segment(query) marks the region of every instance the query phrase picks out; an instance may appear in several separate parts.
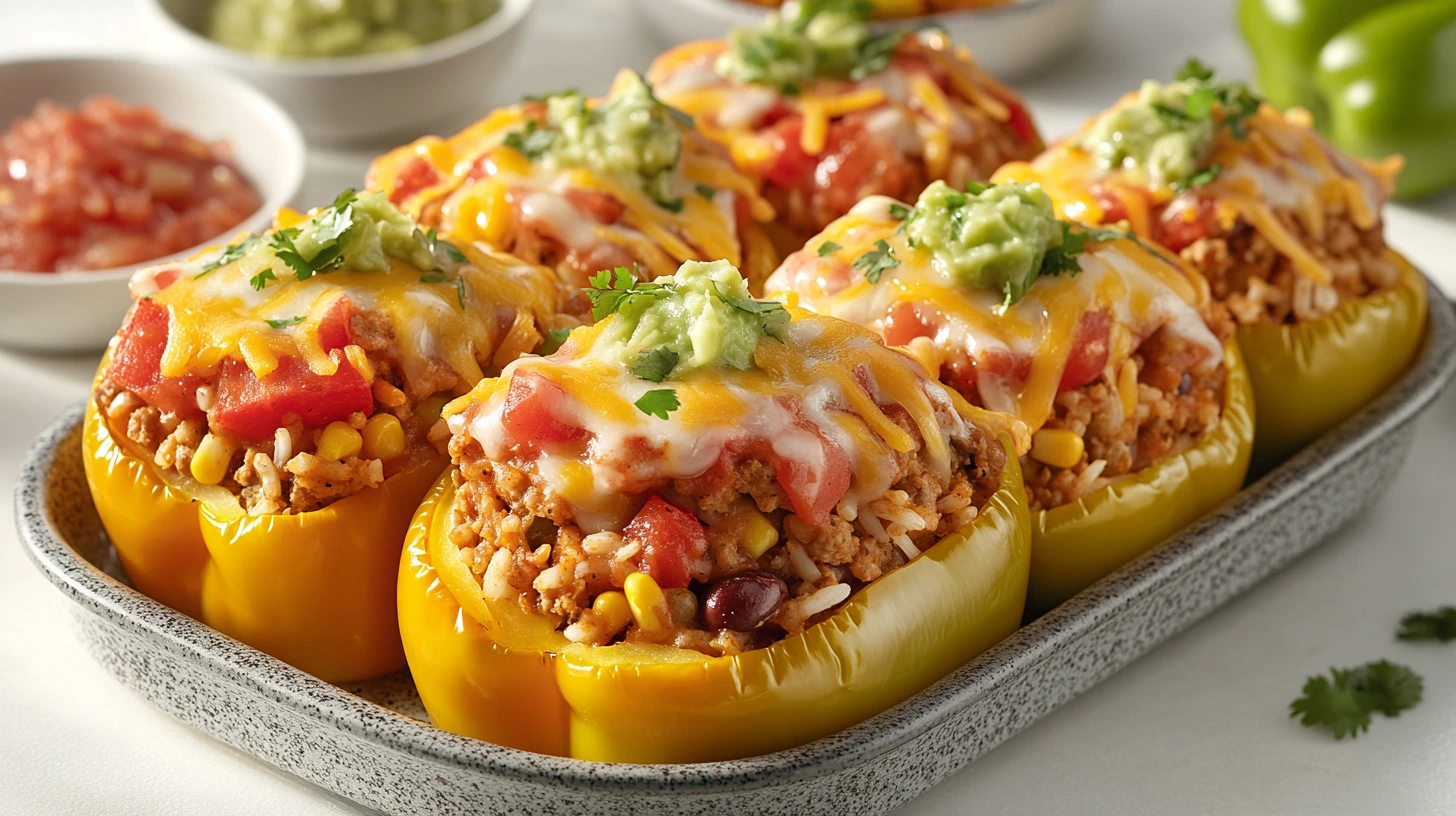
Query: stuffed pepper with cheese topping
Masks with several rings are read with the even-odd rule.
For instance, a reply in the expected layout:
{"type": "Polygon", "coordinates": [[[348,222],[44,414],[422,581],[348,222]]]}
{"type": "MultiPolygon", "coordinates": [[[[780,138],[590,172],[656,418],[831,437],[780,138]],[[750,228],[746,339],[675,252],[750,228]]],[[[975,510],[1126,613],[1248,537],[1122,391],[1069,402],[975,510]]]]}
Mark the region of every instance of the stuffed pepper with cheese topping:
{"type": "Polygon", "coordinates": [[[551,271],[422,232],[380,195],[347,193],[305,217],[284,211],[272,231],[186,261],[144,269],[132,279],[133,306],[98,373],[84,428],[84,465],[97,510],[129,576],[140,591],[233,637],[331,682],[380,676],[404,666],[392,595],[400,548],[414,509],[446,464],[443,424],[433,442],[429,435],[443,405],[517,357],[539,347],[545,333],[565,326],[555,312],[561,297],[551,271]]]}
{"type": "Polygon", "coordinates": [[[1226,305],[1235,320],[1257,399],[1256,472],[1269,468],[1348,416],[1383,390],[1408,366],[1423,336],[1427,294],[1422,276],[1385,244],[1381,215],[1401,161],[1372,163],[1341,153],[1312,130],[1307,113],[1295,109],[1283,114],[1261,101],[1240,84],[1220,81],[1204,66],[1191,60],[1170,85],[1151,81],[1028,164],[1008,164],[995,178],[1040,183],[1066,217],[1093,223],[1126,222],[1135,233],[1178,253],[1208,280],[1214,299],[1226,305]]]}
{"type": "Polygon", "coordinates": [[[451,138],[427,137],[374,160],[366,183],[426,225],[449,233],[458,240],[479,241],[529,261],[553,267],[573,291],[585,287],[590,275],[616,266],[639,267],[650,276],[671,275],[683,261],[727,259],[740,266],[757,286],[780,260],[759,224],[774,217],[772,206],[758,196],[754,183],[734,169],[718,147],[694,130],[687,116],[661,103],[637,73],[622,71],[605,100],[589,100],[574,91],[555,93],[498,110],[451,138]]]}
{"type": "Polygon", "coordinates": [[[1121,233],[1056,220],[1051,200],[1037,186],[974,184],[964,193],[935,181],[912,207],[884,197],[868,198],[789,258],[767,283],[768,291],[806,308],[869,327],[917,358],[973,404],[1016,415],[1032,430],[1032,446],[1022,465],[1034,522],[1029,612],[1044,612],[1155,545],[1237,492],[1248,468],[1252,434],[1249,382],[1232,339],[1233,324],[1209,298],[1207,283],[1178,259],[1121,233]]]}
{"type": "Polygon", "coordinates": [[[415,519],[400,567],[399,618],[412,674],[433,723],[452,731],[527,750],[605,761],[690,763],[755,755],[811,741],[897,704],[1016,630],[1023,610],[1030,539],[1017,459],[1028,438],[1020,421],[970,406],[926,374],[919,364],[860,327],[752,299],[737,269],[720,262],[685,264],[675,275],[640,284],[624,269],[594,278],[591,296],[599,323],[577,330],[553,356],[523,358],[446,408],[454,470],[438,483],[415,519]]]}
{"type": "Polygon", "coordinates": [[[932,180],[942,179],[959,188],[971,180],[985,181],[1002,163],[1035,155],[1044,146],[1028,113],[1016,94],[983,72],[964,49],[955,48],[940,29],[874,31],[865,21],[873,6],[857,0],[806,0],[769,15],[760,27],[735,30],[727,40],[686,44],[661,56],[647,74],[662,100],[693,115],[701,131],[728,146],[738,167],[763,182],[764,193],[792,234],[783,237],[793,249],[866,196],[876,193],[911,200],[932,180]]]}

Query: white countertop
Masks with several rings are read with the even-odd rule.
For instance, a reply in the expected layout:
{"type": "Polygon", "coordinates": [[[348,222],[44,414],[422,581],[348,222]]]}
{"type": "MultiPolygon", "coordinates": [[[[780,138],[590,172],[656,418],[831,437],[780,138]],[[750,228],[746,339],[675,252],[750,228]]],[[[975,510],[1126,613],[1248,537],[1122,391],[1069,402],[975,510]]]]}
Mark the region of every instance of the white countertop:
{"type": "MultiPolygon", "coordinates": [[[[1392,635],[1402,613],[1456,601],[1456,504],[1449,500],[1456,459],[1456,395],[1447,395],[1422,421],[1412,459],[1380,504],[1321,548],[903,808],[902,814],[1223,814],[1438,813],[1456,806],[1456,645],[1397,644],[1392,635]],[[1308,674],[1385,657],[1409,665],[1426,677],[1426,701],[1395,721],[1379,718],[1359,740],[1336,743],[1287,719],[1286,708],[1308,674]]],[[[70,604],[29,565],[15,539],[10,499],[18,463],[36,433],[62,409],[83,397],[96,361],[0,353],[0,594],[0,814],[244,814],[357,814],[350,804],[262,765],[182,725],[125,690],[88,657],[70,633],[70,604]]],[[[1165,76],[1192,53],[1232,74],[1247,73],[1248,62],[1233,29],[1230,1],[1111,0],[1079,53],[1066,55],[1066,67],[1020,83],[1047,135],[1060,135],[1146,76],[1165,76]]],[[[620,63],[644,68],[656,48],[636,26],[635,7],[623,0],[541,0],[512,86],[523,93],[569,86],[601,91],[620,63]]],[[[0,0],[0,55],[125,47],[140,40],[132,7],[121,0],[0,0]]],[[[1420,208],[1394,208],[1388,217],[1391,240],[1456,294],[1456,269],[1447,246],[1456,239],[1456,194],[1420,208]]],[[[367,153],[315,155],[306,196],[314,204],[359,181],[367,153]]]]}

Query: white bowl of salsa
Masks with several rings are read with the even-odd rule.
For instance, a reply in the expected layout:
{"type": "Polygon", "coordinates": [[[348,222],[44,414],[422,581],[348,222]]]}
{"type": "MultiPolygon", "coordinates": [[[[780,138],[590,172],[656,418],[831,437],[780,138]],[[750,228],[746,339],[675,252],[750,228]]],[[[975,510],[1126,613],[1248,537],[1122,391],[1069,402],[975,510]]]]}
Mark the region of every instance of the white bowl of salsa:
{"type": "Polygon", "coordinates": [[[306,155],[303,139],[291,119],[274,103],[244,83],[220,73],[126,57],[46,57],[0,61],[0,208],[11,207],[0,224],[0,345],[34,350],[71,351],[102,348],[116,331],[129,304],[128,282],[136,269],[169,259],[187,257],[240,233],[265,229],[277,209],[292,203],[302,185],[306,155]],[[80,184],[53,170],[61,164],[84,174],[80,184]],[[81,117],[37,106],[44,104],[86,113],[81,117]],[[237,194],[237,184],[255,189],[255,199],[237,194]],[[137,107],[155,112],[156,123],[137,107]]]}

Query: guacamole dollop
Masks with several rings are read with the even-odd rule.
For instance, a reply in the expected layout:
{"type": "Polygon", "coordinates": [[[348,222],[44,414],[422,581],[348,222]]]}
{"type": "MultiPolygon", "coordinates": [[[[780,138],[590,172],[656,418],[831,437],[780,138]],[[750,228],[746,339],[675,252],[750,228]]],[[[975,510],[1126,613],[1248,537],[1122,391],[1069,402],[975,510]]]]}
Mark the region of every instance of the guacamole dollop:
{"type": "Polygon", "coordinates": [[[674,275],[660,277],[650,283],[635,283],[624,268],[593,279],[591,294],[595,307],[617,317],[603,327],[591,353],[632,366],[637,376],[657,381],[696,369],[717,366],[746,370],[752,365],[754,349],[763,336],[780,337],[791,316],[780,304],[753,300],[745,280],[734,266],[722,260],[707,263],[687,261],[674,275]]]}
{"type": "Polygon", "coordinates": [[[1019,300],[1041,271],[1048,250],[1060,246],[1064,235],[1061,223],[1056,220],[1052,199],[1036,184],[977,185],[974,191],[959,192],[940,180],[928,185],[902,227],[911,246],[928,252],[957,284],[969,288],[1003,291],[1008,305],[1019,300]]]}
{"type": "Polygon", "coordinates": [[[259,0],[218,0],[212,10],[207,36],[232,48],[278,58],[328,58],[397,51],[422,45],[456,34],[490,17],[500,8],[498,0],[259,0]]]}
{"type": "Polygon", "coordinates": [[[758,27],[735,28],[729,35],[729,47],[715,63],[715,72],[740,82],[774,85],[789,91],[797,90],[797,85],[820,76],[847,77],[857,80],[886,67],[892,51],[903,35],[898,30],[875,35],[866,22],[873,8],[872,4],[858,0],[805,0],[785,6],[783,12],[769,13],[758,27]]]}
{"type": "Polygon", "coordinates": [[[1167,187],[1184,182],[1199,172],[1200,166],[1213,142],[1216,129],[1215,120],[1205,111],[1189,112],[1189,97],[1198,88],[1195,81],[1180,81],[1164,85],[1150,80],[1143,84],[1136,98],[1115,108],[1099,119],[1080,136],[1078,143],[1093,154],[1102,168],[1145,173],[1151,187],[1167,187]]]}

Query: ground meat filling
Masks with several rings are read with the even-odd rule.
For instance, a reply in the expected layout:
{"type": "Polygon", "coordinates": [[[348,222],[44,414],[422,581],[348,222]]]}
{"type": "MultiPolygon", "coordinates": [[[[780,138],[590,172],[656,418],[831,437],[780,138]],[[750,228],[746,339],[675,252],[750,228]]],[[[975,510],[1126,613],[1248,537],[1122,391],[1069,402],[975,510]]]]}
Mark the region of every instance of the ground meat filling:
{"type": "MultiPolygon", "coordinates": [[[[631,573],[639,571],[643,545],[629,534],[607,531],[587,534],[575,521],[570,504],[552,491],[531,460],[488,461],[476,442],[457,435],[450,450],[458,465],[450,539],[480,581],[486,597],[516,598],[526,611],[561,615],[567,638],[596,646],[621,641],[666,643],[716,656],[765,646],[817,623],[856,590],[974,520],[998,486],[1006,455],[998,440],[974,428],[965,438],[951,440],[954,467],[948,477],[935,473],[920,450],[895,456],[892,487],[880,498],[852,510],[844,502],[818,527],[793,514],[787,497],[774,478],[774,464],[752,451],[732,455],[700,476],[641,483],[623,491],[642,501],[655,494],[692,513],[704,526],[708,549],[690,568],[690,587],[664,589],[672,621],[664,630],[648,633],[632,621],[620,629],[593,608],[593,600],[605,592],[622,589],[631,573]],[[751,570],[767,572],[785,584],[788,595],[764,623],[747,632],[708,626],[702,609],[705,597],[719,580],[751,570]],[[745,511],[761,513],[777,534],[777,541],[758,557],[748,549],[736,521],[745,511]]],[[[643,456],[654,455],[644,440],[643,456]]],[[[907,416],[901,424],[914,435],[907,416]]]]}
{"type": "Polygon", "coordinates": [[[1393,287],[1399,281],[1400,271],[1387,256],[1382,224],[1363,230],[1355,224],[1342,200],[1327,207],[1323,235],[1316,234],[1288,210],[1274,210],[1277,218],[1333,275],[1332,285],[1323,285],[1297,272],[1291,260],[1277,249],[1261,234],[1241,219],[1229,230],[1193,241],[1179,252],[1209,281],[1213,299],[1224,302],[1239,325],[1290,324],[1322,319],[1346,301],[1393,287]]]}
{"type": "MultiPolygon", "coordinates": [[[[232,453],[221,486],[237,495],[244,511],[251,515],[307,513],[368,488],[376,487],[415,460],[415,454],[428,448],[444,451],[444,427],[432,434],[443,398],[434,396],[419,404],[403,391],[403,379],[392,359],[373,347],[366,354],[373,368],[374,412],[369,416],[357,411],[347,420],[354,429],[362,431],[371,415],[391,414],[399,420],[405,436],[405,453],[386,460],[355,455],[338,461],[317,455],[322,429],[306,429],[296,416],[290,416],[271,441],[261,442],[237,439],[204,418],[184,418],[146,403],[141,396],[104,377],[92,395],[112,437],[128,440],[133,451],[138,448],[149,455],[155,467],[190,478],[192,460],[205,435],[210,434],[232,453]]],[[[204,385],[198,392],[198,407],[209,410],[214,399],[212,386],[204,385]]]]}

